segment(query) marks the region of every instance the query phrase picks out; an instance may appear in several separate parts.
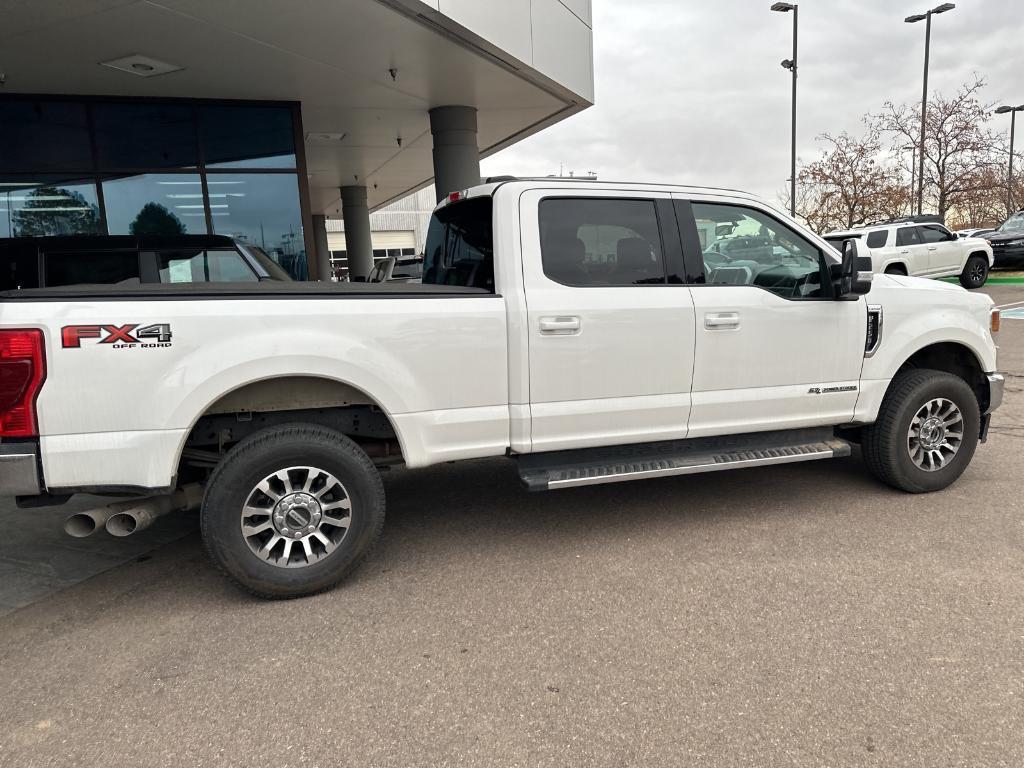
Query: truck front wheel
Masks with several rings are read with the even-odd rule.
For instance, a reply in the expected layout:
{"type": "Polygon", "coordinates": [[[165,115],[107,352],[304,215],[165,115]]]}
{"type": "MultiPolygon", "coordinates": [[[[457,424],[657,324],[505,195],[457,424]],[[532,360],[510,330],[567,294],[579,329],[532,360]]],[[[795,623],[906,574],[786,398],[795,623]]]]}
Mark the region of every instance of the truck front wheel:
{"type": "Polygon", "coordinates": [[[975,394],[963,379],[945,372],[927,369],[909,369],[898,374],[891,384],[883,402],[876,422],[863,430],[862,453],[869,469],[878,479],[896,488],[913,493],[936,491],[949,486],[965,471],[976,449],[980,432],[980,410],[975,394]]]}
{"type": "Polygon", "coordinates": [[[352,440],[337,432],[320,426],[299,424],[268,429],[243,440],[229,451],[210,479],[200,515],[203,541],[212,560],[227,577],[244,589],[263,598],[294,598],[330,589],[351,572],[367,554],[382,529],[384,518],[384,491],[378,472],[368,457],[352,440]]]}

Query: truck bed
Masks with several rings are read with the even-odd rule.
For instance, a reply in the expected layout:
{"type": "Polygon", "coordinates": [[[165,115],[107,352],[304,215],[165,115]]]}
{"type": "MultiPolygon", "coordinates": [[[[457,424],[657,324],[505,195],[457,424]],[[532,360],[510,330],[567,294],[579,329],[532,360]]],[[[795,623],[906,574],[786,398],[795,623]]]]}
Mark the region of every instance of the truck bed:
{"type": "Polygon", "coordinates": [[[121,300],[149,300],[195,298],[213,299],[294,298],[328,299],[333,298],[365,298],[373,299],[397,297],[417,298],[460,297],[468,296],[477,297],[490,295],[487,289],[444,285],[408,283],[356,283],[263,281],[258,283],[143,283],[80,285],[29,289],[0,292],[0,301],[121,300]]]}

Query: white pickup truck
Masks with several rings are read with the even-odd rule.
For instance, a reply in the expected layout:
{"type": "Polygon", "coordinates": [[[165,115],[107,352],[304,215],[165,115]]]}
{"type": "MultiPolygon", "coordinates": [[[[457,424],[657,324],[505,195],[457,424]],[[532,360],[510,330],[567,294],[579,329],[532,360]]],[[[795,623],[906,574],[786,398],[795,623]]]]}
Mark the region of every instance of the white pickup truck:
{"type": "Polygon", "coordinates": [[[841,256],[828,243],[753,196],[725,190],[585,181],[505,179],[453,194],[436,209],[429,230],[422,285],[297,283],[85,286],[0,292],[0,491],[28,507],[60,502],[74,491],[150,498],[92,511],[96,526],[120,518],[115,533],[125,533],[167,510],[201,502],[201,530],[212,559],[234,582],[263,597],[293,597],[329,588],[355,567],[382,529],[385,503],[378,467],[401,462],[410,467],[489,456],[510,456],[529,490],[540,490],[846,456],[857,442],[872,474],[911,493],[944,489],[964,472],[1003,394],[993,338],[999,319],[990,299],[944,283],[890,275],[872,277],[862,241],[850,240],[841,256]]]}

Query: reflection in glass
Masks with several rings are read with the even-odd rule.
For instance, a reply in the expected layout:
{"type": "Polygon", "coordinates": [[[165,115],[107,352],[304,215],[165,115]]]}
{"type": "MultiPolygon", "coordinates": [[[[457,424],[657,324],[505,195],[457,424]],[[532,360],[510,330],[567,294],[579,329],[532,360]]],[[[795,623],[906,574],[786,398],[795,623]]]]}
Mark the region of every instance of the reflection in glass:
{"type": "Polygon", "coordinates": [[[208,174],[208,183],[214,233],[228,235],[242,241],[258,245],[297,280],[307,280],[307,269],[299,199],[298,180],[294,174],[208,174]]]}
{"type": "Polygon", "coordinates": [[[156,235],[207,234],[201,181],[197,174],[146,174],[102,181],[103,193],[109,234],[156,235]]]}
{"type": "Polygon", "coordinates": [[[200,117],[204,162],[208,168],[296,168],[293,117],[289,107],[233,106],[209,106],[201,108],[200,117]]]}
{"type": "Polygon", "coordinates": [[[198,155],[193,109],[190,105],[150,103],[116,103],[94,105],[93,111],[98,159],[100,169],[186,168],[198,166],[198,155]]]}
{"type": "Polygon", "coordinates": [[[88,234],[95,234],[101,232],[101,226],[96,188],[94,182],[62,177],[37,176],[23,180],[7,177],[0,178],[0,238],[88,234]]]}
{"type": "Polygon", "coordinates": [[[232,282],[255,282],[259,279],[255,272],[246,264],[241,254],[233,250],[191,250],[164,251],[157,255],[157,266],[160,283],[232,282]]]}
{"type": "Polygon", "coordinates": [[[85,106],[80,103],[61,101],[33,101],[17,99],[0,103],[0,171],[37,173],[41,171],[82,171],[93,167],[85,106]]]}

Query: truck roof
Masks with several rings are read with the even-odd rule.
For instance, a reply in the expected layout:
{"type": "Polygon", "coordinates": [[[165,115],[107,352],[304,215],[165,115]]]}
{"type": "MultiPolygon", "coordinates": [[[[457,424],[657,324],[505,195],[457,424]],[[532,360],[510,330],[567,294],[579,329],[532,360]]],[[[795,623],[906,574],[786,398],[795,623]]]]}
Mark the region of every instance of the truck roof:
{"type": "Polygon", "coordinates": [[[578,178],[552,177],[525,177],[501,176],[486,178],[482,184],[454,193],[440,202],[439,206],[462,199],[480,196],[491,196],[501,187],[514,184],[532,188],[542,184],[546,188],[571,188],[575,186],[588,186],[594,188],[604,188],[627,187],[632,190],[655,192],[679,192],[683,191],[719,195],[736,196],[767,203],[771,203],[752,193],[737,189],[709,187],[705,186],[644,182],[612,181],[582,177],[578,178]]]}

